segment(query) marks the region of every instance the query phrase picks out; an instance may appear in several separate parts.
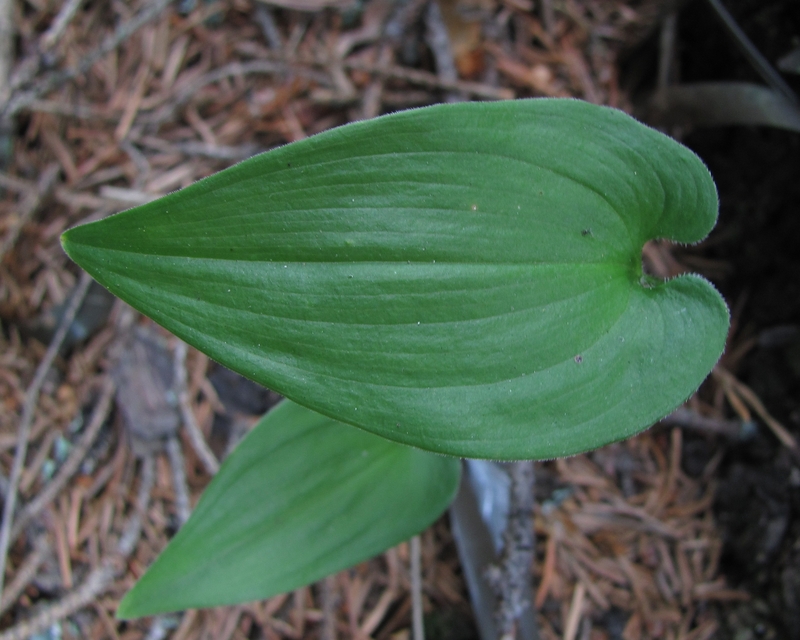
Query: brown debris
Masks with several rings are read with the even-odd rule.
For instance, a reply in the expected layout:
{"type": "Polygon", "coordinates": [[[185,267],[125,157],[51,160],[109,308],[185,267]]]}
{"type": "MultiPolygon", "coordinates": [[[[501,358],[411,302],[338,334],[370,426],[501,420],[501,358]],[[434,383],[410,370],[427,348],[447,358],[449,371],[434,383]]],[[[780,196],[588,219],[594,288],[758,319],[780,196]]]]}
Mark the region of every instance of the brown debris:
{"type": "MultiPolygon", "coordinates": [[[[0,86],[12,89],[5,104],[0,89],[0,123],[17,117],[12,163],[0,171],[0,318],[0,468],[4,493],[10,482],[19,508],[7,525],[8,557],[0,607],[0,638],[24,638],[34,629],[60,623],[63,637],[141,639],[160,630],[175,640],[210,638],[402,638],[411,635],[410,545],[406,544],[311,587],[262,602],[123,623],[114,620],[116,604],[169,540],[173,520],[181,521],[219,465],[207,441],[220,403],[208,379],[208,358],[171,341],[172,359],[157,368],[175,388],[179,404],[166,410],[153,395],[151,410],[168,418],[161,431],[166,447],[144,447],[138,460],[125,435],[137,419],[130,400],[118,396],[117,419],[109,423],[115,350],[136,331],[154,331],[118,304],[98,331],[70,351],[49,350],[52,365],[36,371],[49,349],[25,328],[63,304],[80,279],[59,245],[59,232],[82,221],[96,219],[179,188],[253,154],[359,118],[456,98],[490,100],[537,96],[573,96],[626,109],[628,102],[618,85],[617,57],[658,25],[675,3],[657,0],[628,3],[617,0],[442,0],[437,6],[414,0],[400,7],[384,0],[368,0],[361,14],[314,7],[343,5],[337,0],[233,0],[206,2],[51,3],[35,0],[13,14],[22,59],[8,62],[0,50],[0,86]],[[21,462],[12,474],[15,450],[21,462]]],[[[715,460],[700,478],[688,478],[681,469],[681,430],[662,428],[592,454],[550,463],[540,472],[570,492],[564,500],[547,500],[536,510],[536,595],[542,638],[604,638],[602,617],[613,608],[627,615],[623,638],[712,638],[718,626],[711,603],[736,601],[748,595],[729,588],[719,573],[721,542],[711,514],[715,460]]],[[[468,599],[445,521],[421,534],[422,598],[425,612],[468,611],[468,599]]],[[[733,356],[717,372],[709,402],[692,401],[693,421],[731,430],[724,399],[743,422],[758,414],[788,447],[796,447],[751,391],[733,378],[733,356]]],[[[668,276],[683,269],[666,247],[645,250],[654,271],[668,276]]],[[[116,368],[116,381],[130,379],[116,368]]]]}

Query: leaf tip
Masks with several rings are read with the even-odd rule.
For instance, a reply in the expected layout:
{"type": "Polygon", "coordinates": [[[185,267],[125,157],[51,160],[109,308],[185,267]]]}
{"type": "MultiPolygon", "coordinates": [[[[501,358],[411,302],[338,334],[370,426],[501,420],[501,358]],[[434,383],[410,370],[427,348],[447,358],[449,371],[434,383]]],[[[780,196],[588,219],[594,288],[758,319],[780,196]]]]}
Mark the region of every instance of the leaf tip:
{"type": "Polygon", "coordinates": [[[134,593],[136,589],[135,585],[123,598],[119,604],[114,617],[118,620],[129,620],[141,617],[146,614],[137,611],[136,600],[134,593]]]}
{"type": "Polygon", "coordinates": [[[130,620],[178,611],[179,607],[170,606],[170,600],[168,596],[158,584],[148,578],[149,569],[125,595],[118,605],[115,615],[116,620],[130,620]]]}
{"type": "Polygon", "coordinates": [[[80,226],[69,229],[61,234],[60,241],[62,249],[71,260],[83,268],[85,268],[80,256],[80,252],[78,249],[78,238],[80,226]]]}

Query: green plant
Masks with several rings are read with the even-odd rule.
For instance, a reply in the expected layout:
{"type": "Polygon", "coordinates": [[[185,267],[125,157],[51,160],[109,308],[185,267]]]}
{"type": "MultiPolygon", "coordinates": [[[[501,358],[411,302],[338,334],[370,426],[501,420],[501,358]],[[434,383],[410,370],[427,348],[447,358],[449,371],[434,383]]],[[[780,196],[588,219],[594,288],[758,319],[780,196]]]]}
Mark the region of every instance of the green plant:
{"type": "Polygon", "coordinates": [[[299,585],[371,555],[429,524],[446,506],[458,483],[458,460],[429,453],[501,459],[550,458],[585,451],[635,434],[670,412],[697,388],[722,353],[728,326],[727,306],[709,283],[692,274],[661,282],[642,273],[641,252],[645,241],[660,237],[683,243],[701,241],[716,222],[718,196],[703,162],[681,145],[620,112],[577,101],[549,99],[430,107],[345,126],[251,159],[160,200],[65,233],[62,244],[69,255],[109,290],[216,360],[329,419],[289,404],[267,416],[225,464],[186,526],[119,608],[122,617],[264,597],[299,585]],[[334,516],[344,509],[350,520],[334,525],[334,516]],[[350,543],[367,529],[370,543],[350,543]],[[276,545],[290,545],[292,552],[275,554],[276,545]],[[391,517],[402,506],[404,518],[391,517]]]}

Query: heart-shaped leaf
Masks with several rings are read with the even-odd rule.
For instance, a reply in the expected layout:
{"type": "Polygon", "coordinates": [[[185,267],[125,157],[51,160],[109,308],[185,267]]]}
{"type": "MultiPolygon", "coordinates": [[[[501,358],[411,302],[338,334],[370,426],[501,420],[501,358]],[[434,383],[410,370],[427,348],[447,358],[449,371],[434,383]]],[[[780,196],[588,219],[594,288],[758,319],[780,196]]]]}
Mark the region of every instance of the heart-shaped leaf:
{"type": "Polygon", "coordinates": [[[447,508],[457,489],[460,476],[460,461],[395,443],[325,417],[285,400],[268,414],[238,446],[205,491],[192,516],[161,555],[120,604],[117,617],[128,618],[178,610],[247,602],[292,590],[380,553],[426,528],[447,508]]]}
{"type": "Polygon", "coordinates": [[[345,126],[251,159],[160,200],[66,233],[63,242],[68,254],[111,291],[220,362],[312,409],[394,440],[431,450],[469,457],[546,458],[574,453],[629,436],[670,412],[696,389],[722,353],[728,326],[727,307],[713,288],[699,277],[684,276],[659,284],[642,278],[641,251],[646,240],[663,237],[682,242],[700,241],[716,223],[717,199],[713,181],[701,161],[686,148],[618,111],[568,99],[435,106],[345,126]]]}

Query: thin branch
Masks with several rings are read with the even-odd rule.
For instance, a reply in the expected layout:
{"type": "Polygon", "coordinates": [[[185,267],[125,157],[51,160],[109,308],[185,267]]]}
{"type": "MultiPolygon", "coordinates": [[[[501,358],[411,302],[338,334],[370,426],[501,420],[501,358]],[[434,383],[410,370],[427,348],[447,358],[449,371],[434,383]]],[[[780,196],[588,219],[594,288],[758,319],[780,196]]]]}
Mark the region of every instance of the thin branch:
{"type": "Polygon", "coordinates": [[[564,633],[563,640],[575,640],[581,618],[584,600],[585,600],[586,588],[584,582],[579,582],[575,588],[571,602],[564,633]]]}
{"type": "Polygon", "coordinates": [[[436,0],[432,0],[428,5],[425,13],[426,35],[426,41],[433,54],[438,77],[445,82],[456,82],[458,77],[447,27],[444,21],[439,4],[436,0]]]}
{"type": "Polygon", "coordinates": [[[740,420],[726,420],[707,417],[684,407],[680,407],[661,420],[662,424],[683,426],[694,430],[719,434],[735,440],[744,440],[755,433],[755,425],[751,422],[744,422],[740,420]]]}
{"type": "Polygon", "coordinates": [[[31,428],[39,396],[46,377],[56,357],[79,308],[85,297],[92,279],[88,274],[82,273],[79,283],[62,317],[57,330],[51,342],[27,392],[19,427],[17,445],[4,503],[2,527],[0,531],[0,593],[2,590],[14,512],[16,507],[17,491],[25,461],[31,428]]]}
{"type": "Polygon", "coordinates": [[[173,436],[167,440],[166,447],[172,473],[173,488],[175,493],[175,504],[179,525],[183,526],[189,518],[191,513],[191,507],[189,497],[189,492],[185,472],[185,463],[178,438],[173,436]]]}
{"type": "MultiPolygon", "coordinates": [[[[448,27],[444,20],[438,0],[430,0],[425,13],[426,35],[426,40],[433,54],[438,77],[443,83],[454,84],[459,83],[459,77],[449,33],[448,27]]],[[[465,100],[465,93],[449,89],[445,96],[444,101],[448,103],[452,103],[465,100]]]]}
{"type": "Polygon", "coordinates": [[[184,426],[193,448],[210,475],[216,475],[219,469],[219,462],[207,444],[192,409],[188,389],[185,363],[187,352],[187,345],[182,341],[178,340],[174,352],[174,362],[175,370],[174,379],[184,426]]]}
{"type": "Polygon", "coordinates": [[[188,141],[184,142],[177,142],[172,145],[179,152],[189,156],[203,156],[211,159],[237,162],[253,156],[266,150],[255,144],[249,143],[245,143],[237,146],[221,145],[210,145],[206,143],[193,141],[188,141]]]}
{"type": "Polygon", "coordinates": [[[343,69],[364,71],[386,79],[402,80],[429,89],[439,89],[457,91],[472,96],[492,100],[506,100],[515,98],[515,92],[509,89],[476,82],[459,80],[446,80],[438,77],[434,74],[422,70],[403,67],[396,65],[384,69],[373,63],[369,63],[359,60],[346,60],[342,63],[343,69]]]}
{"type": "Polygon", "coordinates": [[[21,622],[0,635],[0,640],[26,640],[90,603],[104,590],[114,573],[112,568],[104,564],[89,575],[82,585],[72,591],[55,604],[43,610],[31,620],[21,622]]]}
{"type": "Polygon", "coordinates": [[[255,8],[255,18],[261,29],[262,33],[270,48],[277,51],[281,51],[283,47],[283,40],[273,17],[271,8],[258,1],[255,8]]]}
{"type": "Polygon", "coordinates": [[[62,5],[61,9],[49,28],[42,37],[40,42],[43,49],[50,49],[55,46],[65,30],[76,14],[83,0],[68,0],[62,5]]]}

